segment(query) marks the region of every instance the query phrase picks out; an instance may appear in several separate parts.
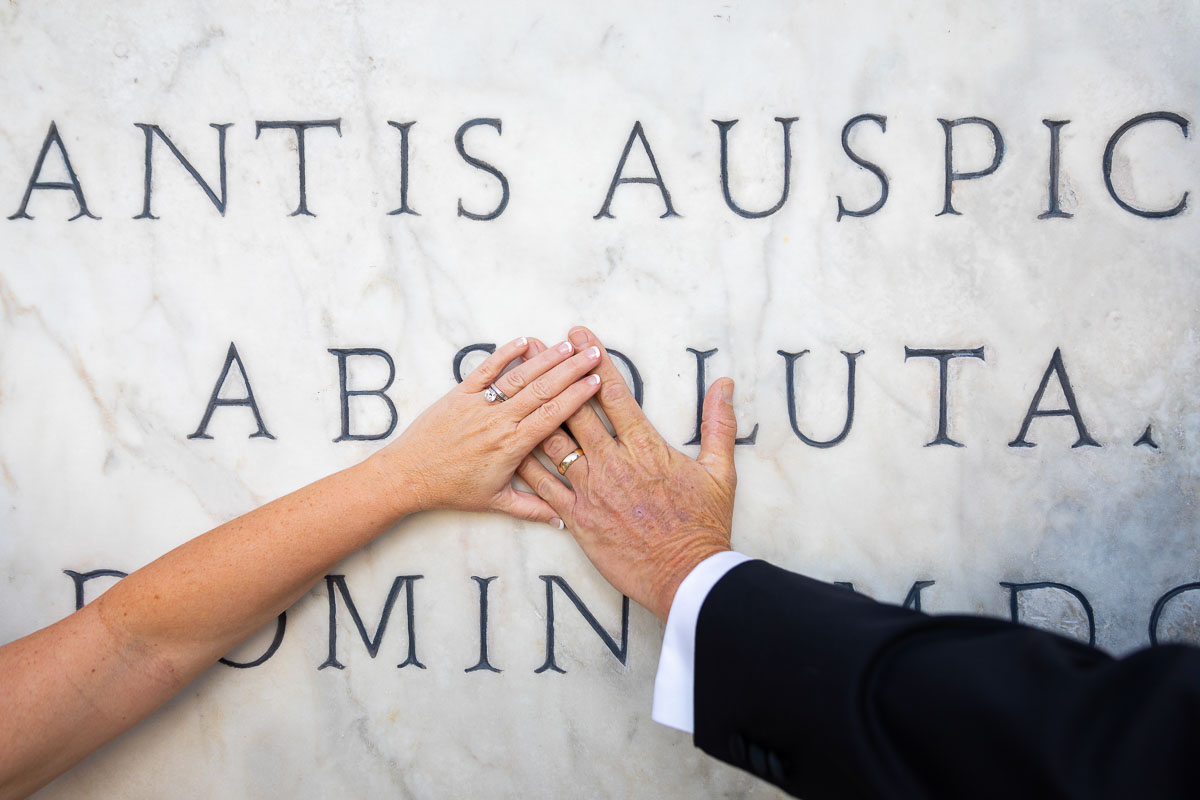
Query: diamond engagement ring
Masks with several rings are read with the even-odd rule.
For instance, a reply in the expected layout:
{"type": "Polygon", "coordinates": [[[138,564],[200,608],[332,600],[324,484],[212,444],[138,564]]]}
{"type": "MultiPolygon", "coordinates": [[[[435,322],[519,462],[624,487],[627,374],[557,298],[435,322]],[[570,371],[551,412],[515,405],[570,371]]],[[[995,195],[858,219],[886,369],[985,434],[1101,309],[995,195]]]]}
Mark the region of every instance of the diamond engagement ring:
{"type": "Polygon", "coordinates": [[[509,398],[497,387],[495,383],[492,383],[483,393],[486,401],[490,404],[507,401],[509,398]]]}

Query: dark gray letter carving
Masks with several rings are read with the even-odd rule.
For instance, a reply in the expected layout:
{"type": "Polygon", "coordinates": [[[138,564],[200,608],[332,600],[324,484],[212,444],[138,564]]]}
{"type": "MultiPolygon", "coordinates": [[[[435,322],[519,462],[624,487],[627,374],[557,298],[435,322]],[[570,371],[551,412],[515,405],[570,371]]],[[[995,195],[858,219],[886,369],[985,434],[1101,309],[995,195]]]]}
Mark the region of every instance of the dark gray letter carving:
{"type": "Polygon", "coordinates": [[[210,126],[218,131],[218,153],[220,197],[216,195],[209,185],[175,145],[157,125],[141,123],[133,123],[143,131],[145,138],[144,173],[144,203],[142,212],[133,219],[159,219],[151,212],[152,182],[152,157],[154,136],[157,135],[186,170],[202,189],[221,215],[225,215],[227,200],[226,130],[232,123],[218,124],[210,122],[210,126]]]}
{"type": "Polygon", "coordinates": [[[357,441],[370,441],[384,439],[391,435],[397,425],[398,417],[394,403],[386,393],[395,380],[395,365],[387,351],[375,348],[353,348],[351,349],[328,349],[338,360],[341,415],[341,433],[333,442],[352,440],[357,441]],[[350,412],[349,399],[355,396],[377,396],[386,404],[391,418],[387,429],[377,434],[359,434],[350,432],[350,412]],[[350,356],[370,356],[383,358],[388,366],[389,372],[387,380],[381,388],[369,390],[348,390],[348,374],[347,361],[350,356]]]}
{"type": "Polygon", "coordinates": [[[953,120],[938,119],[944,130],[945,140],[945,157],[944,206],[937,216],[946,214],[961,215],[952,206],[952,190],[954,181],[977,179],[994,173],[1001,163],[1005,153],[1005,146],[1003,138],[997,126],[989,120],[977,117],[970,117],[953,120]],[[994,151],[992,162],[988,167],[980,171],[962,173],[955,171],[953,161],[953,128],[964,124],[979,124],[987,127],[993,137],[994,151]]]}
{"type": "Polygon", "coordinates": [[[206,429],[217,407],[222,406],[248,406],[253,413],[257,426],[257,431],[248,438],[259,438],[276,439],[267,430],[253,394],[249,378],[238,353],[235,344],[231,341],[223,368],[214,386],[210,399],[198,428],[194,433],[188,435],[187,439],[212,439],[213,437],[206,433],[206,429]],[[224,384],[232,364],[236,364],[246,387],[246,398],[219,398],[220,391],[224,384]]]}
{"type": "Polygon", "coordinates": [[[500,119],[481,119],[472,119],[460,126],[455,136],[455,142],[458,153],[468,164],[492,175],[499,181],[501,190],[501,198],[497,206],[490,212],[479,214],[468,211],[463,207],[461,197],[458,201],[458,215],[474,220],[485,221],[492,220],[500,216],[504,211],[509,201],[509,185],[505,175],[489,163],[471,156],[465,151],[464,140],[464,135],[470,128],[481,125],[489,126],[495,128],[498,134],[502,133],[502,124],[500,119]]]}
{"type": "Polygon", "coordinates": [[[1103,155],[1103,172],[1105,184],[1112,199],[1123,209],[1133,214],[1147,218],[1164,218],[1174,216],[1182,212],[1187,206],[1188,193],[1186,190],[1178,203],[1173,208],[1162,210],[1146,210],[1137,208],[1120,198],[1116,192],[1112,182],[1113,160],[1115,149],[1121,138],[1131,129],[1144,123],[1156,120],[1168,121],[1177,125],[1181,130],[1184,138],[1188,138],[1189,129],[1187,120],[1181,116],[1170,112],[1161,111],[1140,115],[1126,122],[1110,137],[1103,155]]]}
{"type": "Polygon", "coordinates": [[[948,372],[949,362],[951,358],[970,357],[985,360],[983,346],[972,349],[954,350],[924,349],[912,349],[905,345],[905,362],[911,358],[929,357],[937,359],[939,363],[939,418],[937,434],[934,439],[924,446],[943,445],[962,447],[964,445],[948,437],[948,372]]]}
{"type": "Polygon", "coordinates": [[[856,360],[866,352],[861,350],[855,353],[841,351],[847,362],[848,373],[847,392],[847,409],[844,425],[840,433],[832,439],[821,441],[810,438],[800,430],[797,418],[795,388],[795,362],[810,351],[804,350],[794,354],[779,349],[778,353],[785,358],[785,381],[789,419],[794,432],[804,443],[814,447],[827,448],[835,446],[843,441],[850,431],[853,423],[855,407],[855,382],[856,360]]]}
{"type": "Polygon", "coordinates": [[[841,195],[837,196],[838,211],[836,220],[840,221],[843,216],[860,217],[866,217],[879,211],[887,201],[889,189],[887,176],[879,166],[860,157],[850,149],[848,139],[849,135],[854,126],[864,121],[870,120],[877,123],[882,131],[886,132],[886,116],[871,114],[864,114],[855,117],[848,121],[843,128],[841,138],[843,150],[852,161],[859,166],[869,171],[879,179],[881,186],[879,198],[873,205],[861,210],[845,209],[841,195]]]}
{"type": "MultiPolygon", "coordinates": [[[[686,348],[688,352],[695,354],[697,363],[696,380],[697,399],[696,404],[696,419],[694,436],[684,444],[689,445],[697,445],[701,443],[701,429],[703,418],[703,402],[707,384],[705,363],[709,357],[718,352],[717,348],[705,351],[701,351],[691,348],[686,348]]],[[[735,439],[735,445],[752,445],[756,443],[759,426],[756,422],[749,434],[735,439]]]]}
{"type": "Polygon", "coordinates": [[[397,209],[390,211],[387,215],[395,215],[408,214],[417,216],[421,215],[409,206],[408,201],[409,169],[409,130],[415,121],[400,123],[391,120],[387,124],[400,130],[401,137],[400,192],[401,204],[397,209]]]}
{"type": "Polygon", "coordinates": [[[304,215],[311,216],[317,216],[308,209],[306,191],[306,165],[305,132],[311,128],[333,128],[341,138],[340,118],[331,120],[289,121],[256,121],[256,139],[258,139],[262,131],[268,129],[290,129],[294,131],[297,139],[299,190],[299,204],[296,210],[292,212],[290,216],[304,215]]]}
{"type": "Polygon", "coordinates": [[[785,203],[788,197],[790,186],[791,154],[790,137],[790,127],[798,118],[794,117],[788,118],[776,117],[775,121],[781,123],[783,130],[783,175],[781,197],[775,205],[764,211],[752,212],[743,209],[736,204],[731,195],[728,162],[728,135],[731,128],[737,124],[738,120],[712,120],[719,127],[720,148],[720,176],[724,199],[730,209],[740,216],[746,218],[763,218],[776,213],[785,203]]]}
{"type": "Polygon", "coordinates": [[[636,121],[622,153],[602,207],[592,219],[613,218],[610,208],[616,189],[620,184],[636,183],[656,185],[659,189],[666,209],[660,218],[680,216],[672,206],[670,194],[666,187],[647,139],[643,131],[640,121],[636,121]],[[648,157],[654,177],[634,177],[628,178],[621,176],[635,139],[640,141],[644,150],[648,157]]]}
{"type": "Polygon", "coordinates": [[[1076,402],[1075,396],[1065,369],[1060,349],[1056,348],[1033,399],[1016,439],[1009,443],[1009,447],[1033,447],[1037,445],[1025,439],[1034,417],[1055,416],[1071,416],[1077,428],[1078,438],[1071,448],[1086,446],[1101,447],[1099,443],[1091,437],[1087,430],[1076,402]],[[1057,376],[1067,404],[1067,409],[1056,409],[1040,410],[1039,405],[1052,374],[1057,376]]]}
{"type": "Polygon", "coordinates": [[[36,161],[19,209],[7,219],[34,219],[26,212],[33,190],[38,189],[72,191],[80,210],[68,221],[73,221],[85,216],[94,219],[101,219],[89,211],[83,193],[81,185],[73,169],[56,124],[52,121],[36,161]],[[57,146],[69,178],[69,182],[39,181],[40,176],[45,159],[52,144],[57,146]]]}
{"type": "Polygon", "coordinates": [[[1042,123],[1050,129],[1049,179],[1048,184],[1048,210],[1038,215],[1038,219],[1061,218],[1072,218],[1072,214],[1061,210],[1059,204],[1060,142],[1060,128],[1070,122],[1070,120],[1054,120],[1044,119],[1042,123]]]}
{"type": "Polygon", "coordinates": [[[488,589],[491,582],[496,580],[497,576],[492,576],[485,578],[471,575],[471,579],[477,583],[480,597],[480,646],[478,662],[471,667],[464,669],[466,673],[483,670],[499,673],[503,671],[490,664],[488,657],[488,589]]]}
{"type": "Polygon", "coordinates": [[[565,674],[566,671],[557,665],[554,658],[555,640],[554,622],[555,616],[553,587],[557,584],[587,622],[622,665],[626,663],[628,647],[628,638],[629,598],[623,595],[622,602],[621,640],[619,645],[604,629],[592,613],[561,576],[555,575],[540,575],[546,586],[546,658],[544,664],[534,671],[539,674],[548,670],[565,674]]]}
{"type": "Polygon", "coordinates": [[[1019,604],[1018,599],[1020,592],[1035,589],[1054,589],[1068,593],[1079,602],[1085,614],[1088,626],[1088,646],[1095,646],[1095,623],[1093,610],[1086,596],[1079,590],[1068,585],[1056,582],[1040,581],[1041,582],[1022,583],[1000,582],[1000,585],[1010,590],[1010,616],[1012,622],[1019,622],[1019,604]]]}
{"type": "Polygon", "coordinates": [[[327,660],[319,666],[318,670],[330,667],[344,670],[344,665],[337,660],[336,653],[337,619],[336,621],[337,605],[336,594],[340,593],[370,657],[375,658],[378,652],[395,602],[402,585],[405,589],[408,630],[408,654],[406,660],[398,665],[399,669],[411,665],[423,669],[427,668],[416,657],[413,583],[425,576],[419,575],[396,576],[384,604],[380,619],[373,637],[369,635],[348,589],[344,575],[326,575],[329,610],[329,647],[327,660]]]}

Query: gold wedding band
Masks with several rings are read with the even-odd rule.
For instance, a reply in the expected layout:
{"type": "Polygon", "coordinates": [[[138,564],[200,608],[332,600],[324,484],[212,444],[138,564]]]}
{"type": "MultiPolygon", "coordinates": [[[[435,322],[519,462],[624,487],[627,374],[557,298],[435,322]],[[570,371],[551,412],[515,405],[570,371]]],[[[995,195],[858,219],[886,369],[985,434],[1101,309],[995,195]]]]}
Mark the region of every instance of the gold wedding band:
{"type": "Polygon", "coordinates": [[[567,469],[584,454],[582,448],[577,447],[577,448],[567,455],[559,464],[557,468],[560,474],[561,475],[565,475],[567,469]]]}

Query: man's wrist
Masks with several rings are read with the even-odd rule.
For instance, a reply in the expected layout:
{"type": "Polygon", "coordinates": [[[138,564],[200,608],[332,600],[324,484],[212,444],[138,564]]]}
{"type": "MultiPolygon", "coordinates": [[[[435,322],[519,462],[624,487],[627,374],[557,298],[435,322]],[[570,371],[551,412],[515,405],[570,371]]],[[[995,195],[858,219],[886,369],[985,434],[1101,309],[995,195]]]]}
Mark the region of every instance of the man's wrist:
{"type": "Polygon", "coordinates": [[[728,543],[707,542],[690,546],[670,558],[660,572],[660,581],[652,600],[653,605],[647,607],[662,621],[666,622],[678,588],[692,571],[701,563],[713,555],[732,550],[728,543]]]}

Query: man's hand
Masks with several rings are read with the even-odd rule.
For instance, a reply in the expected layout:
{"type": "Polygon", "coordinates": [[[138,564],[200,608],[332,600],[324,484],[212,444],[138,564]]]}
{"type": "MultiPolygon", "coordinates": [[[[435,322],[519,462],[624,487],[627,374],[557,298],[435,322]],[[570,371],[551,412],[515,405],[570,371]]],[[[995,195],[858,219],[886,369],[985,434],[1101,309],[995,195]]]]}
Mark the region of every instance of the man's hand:
{"type": "Polygon", "coordinates": [[[732,403],[733,381],[724,377],[710,386],[704,401],[700,453],[696,461],[669,446],[645,417],[625,382],[597,338],[585,327],[572,328],[569,337],[577,352],[593,345],[601,346],[599,403],[617,433],[614,439],[595,410],[586,402],[567,422],[572,436],[561,430],[548,437],[541,446],[552,462],[560,465],[578,445],[584,453],[566,468],[567,487],[530,454],[517,473],[557,512],[593,564],[612,585],[666,621],[677,587],[696,565],[712,554],[729,550],[736,477],[733,458],[736,424],[732,403]]]}

